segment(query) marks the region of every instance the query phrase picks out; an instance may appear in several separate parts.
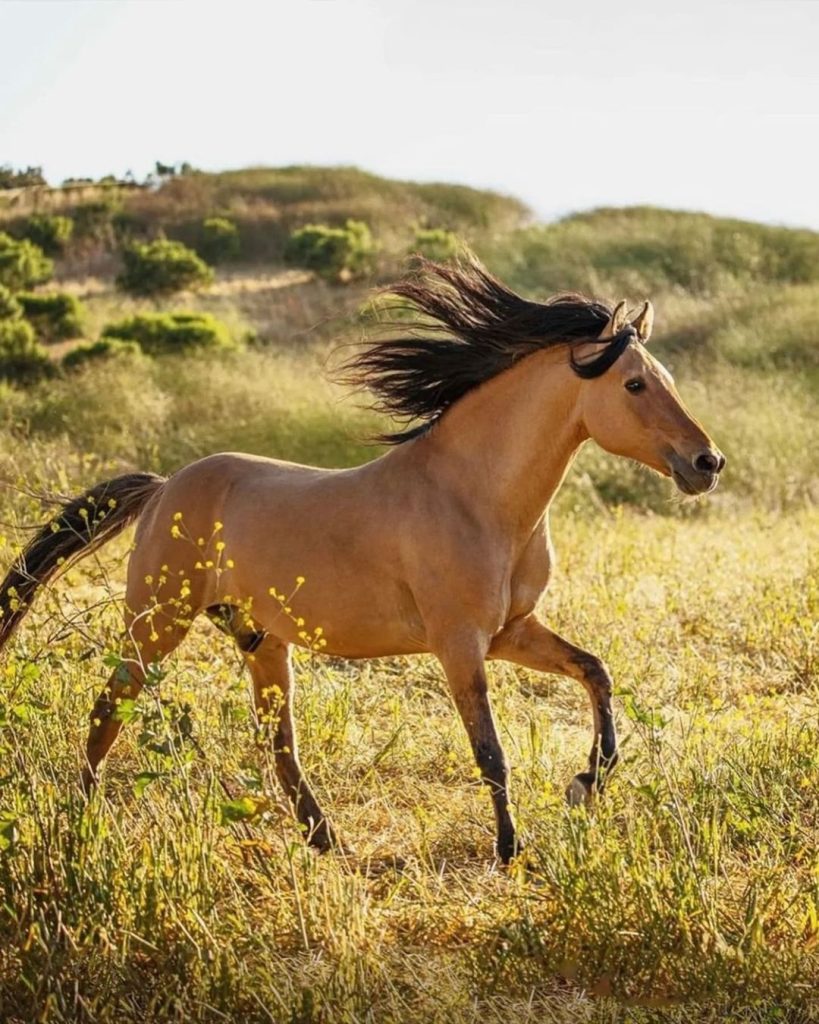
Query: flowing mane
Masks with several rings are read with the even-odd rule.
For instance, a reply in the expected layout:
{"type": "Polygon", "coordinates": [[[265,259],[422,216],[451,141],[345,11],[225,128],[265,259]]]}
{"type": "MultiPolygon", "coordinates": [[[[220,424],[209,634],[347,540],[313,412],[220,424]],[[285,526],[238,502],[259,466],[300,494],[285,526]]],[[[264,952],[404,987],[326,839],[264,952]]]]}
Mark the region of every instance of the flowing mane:
{"type": "MultiPolygon", "coordinates": [[[[415,272],[383,291],[405,300],[410,310],[421,317],[416,321],[391,324],[407,333],[370,343],[342,367],[341,381],[368,390],[375,396],[374,408],[408,422],[423,421],[402,431],[380,435],[377,440],[397,445],[427,431],[447,409],[473,389],[506,370],[523,357],[544,348],[596,339],[613,314],[609,305],[572,293],[557,295],[542,303],[525,299],[501,283],[470,253],[451,266],[420,258],[415,272]]],[[[606,349],[591,362],[571,363],[577,374],[588,378],[606,371],[635,334],[630,328],[617,335],[606,349]]]]}

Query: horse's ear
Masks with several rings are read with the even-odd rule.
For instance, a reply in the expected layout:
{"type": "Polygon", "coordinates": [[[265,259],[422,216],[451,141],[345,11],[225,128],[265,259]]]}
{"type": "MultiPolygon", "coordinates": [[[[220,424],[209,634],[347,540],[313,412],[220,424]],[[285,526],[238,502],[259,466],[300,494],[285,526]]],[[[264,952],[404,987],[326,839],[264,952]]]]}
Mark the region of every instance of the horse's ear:
{"type": "Polygon", "coordinates": [[[652,303],[646,300],[641,311],[632,322],[632,326],[637,330],[639,338],[644,344],[648,343],[652,331],[654,320],[654,311],[652,303]]]}
{"type": "Polygon", "coordinates": [[[608,340],[614,337],[622,330],[625,325],[627,317],[626,301],[624,300],[617,305],[608,322],[598,336],[598,341],[603,341],[608,340]]]}

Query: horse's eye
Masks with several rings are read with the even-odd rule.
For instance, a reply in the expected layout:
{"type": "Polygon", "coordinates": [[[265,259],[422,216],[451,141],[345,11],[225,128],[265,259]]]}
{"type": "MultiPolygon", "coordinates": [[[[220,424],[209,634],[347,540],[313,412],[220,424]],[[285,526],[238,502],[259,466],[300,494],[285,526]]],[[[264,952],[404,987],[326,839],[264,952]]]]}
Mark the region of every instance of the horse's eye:
{"type": "Polygon", "coordinates": [[[627,381],[625,384],[625,389],[631,393],[637,393],[643,391],[645,388],[645,384],[643,380],[639,378],[635,378],[627,381]]]}

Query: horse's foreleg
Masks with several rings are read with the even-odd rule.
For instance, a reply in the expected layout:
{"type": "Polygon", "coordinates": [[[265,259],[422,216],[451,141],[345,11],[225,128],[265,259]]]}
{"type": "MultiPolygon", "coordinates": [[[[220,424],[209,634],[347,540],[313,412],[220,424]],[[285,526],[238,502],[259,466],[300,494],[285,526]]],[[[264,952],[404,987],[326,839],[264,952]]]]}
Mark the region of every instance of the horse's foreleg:
{"type": "Polygon", "coordinates": [[[595,791],[601,791],[606,777],[618,761],[617,742],[611,698],[612,694],[612,681],[606,666],[599,658],[573,645],[549,629],[532,614],[514,621],[493,639],[489,654],[489,658],[506,660],[535,670],[560,674],[576,679],[583,684],[589,696],[592,708],[594,727],[594,739],[589,759],[589,770],[574,777],[567,790],[567,799],[573,804],[584,802],[595,791]]]}
{"type": "Polygon", "coordinates": [[[454,645],[437,654],[444,668],[455,705],[465,726],[483,782],[489,787],[492,797],[496,821],[498,857],[507,864],[523,847],[517,838],[510,813],[509,786],[509,771],[490,704],[483,654],[471,650],[471,644],[462,650],[454,645]]]}
{"type": "Polygon", "coordinates": [[[323,851],[340,846],[332,826],[322,811],[304,775],[298,756],[293,713],[293,675],[288,646],[271,635],[258,634],[262,639],[251,651],[245,650],[245,659],[253,679],[256,717],[262,733],[271,738],[277,776],[296,813],[298,820],[304,829],[309,843],[323,851]]]}

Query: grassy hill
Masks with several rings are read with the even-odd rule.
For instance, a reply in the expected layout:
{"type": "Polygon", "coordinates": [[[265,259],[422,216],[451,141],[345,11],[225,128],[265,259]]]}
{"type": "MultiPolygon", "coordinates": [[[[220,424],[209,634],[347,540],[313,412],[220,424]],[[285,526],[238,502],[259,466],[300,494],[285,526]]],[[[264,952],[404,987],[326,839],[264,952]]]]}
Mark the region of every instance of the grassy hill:
{"type": "Polygon", "coordinates": [[[814,283],[819,281],[819,232],[771,226],[708,215],[644,207],[595,210],[573,215],[554,224],[533,226],[503,238],[498,256],[521,286],[533,290],[555,291],[568,286],[594,293],[604,289],[628,293],[652,293],[669,290],[695,295],[713,295],[730,290],[770,284],[814,283]]]}
{"type": "MultiPolygon", "coordinates": [[[[526,294],[539,297],[570,289],[635,303],[650,296],[657,307],[656,351],[671,364],[683,391],[728,452],[731,467],[715,503],[747,500],[777,507],[814,499],[819,471],[817,448],[809,443],[819,380],[819,233],[645,207],[587,212],[550,224],[526,224],[527,210],[516,200],[463,187],[389,181],[352,168],[292,167],[184,175],[154,190],[130,189],[110,197],[108,229],[82,242],[56,262],[60,285],[81,296],[87,307],[86,336],[94,341],[106,324],[127,314],[156,308],[152,301],[126,298],[114,288],[119,238],[164,233],[192,242],[204,216],[227,214],[239,227],[243,258],[222,268],[210,289],[163,302],[163,308],[188,308],[212,313],[225,321],[237,336],[252,333],[258,339],[253,351],[231,356],[163,357],[149,364],[100,366],[23,392],[6,389],[4,412],[14,452],[21,435],[43,445],[90,446],[100,455],[167,471],[214,448],[234,447],[326,464],[349,463],[374,454],[362,441],[376,420],[322,378],[332,346],[361,336],[357,315],[371,288],[401,273],[418,223],[455,230],[501,277],[526,294]],[[289,231],[308,222],[343,223],[350,216],[368,221],[379,249],[371,277],[341,288],[284,267],[280,255],[289,231]]],[[[624,501],[671,514],[701,514],[706,505],[669,504],[664,483],[590,450],[573,480],[606,503],[624,501]]],[[[19,209],[9,226],[22,223],[19,209]]]]}
{"type": "Polygon", "coordinates": [[[90,206],[109,206],[119,231],[133,236],[163,231],[169,236],[194,243],[203,218],[214,216],[229,216],[239,227],[245,261],[279,259],[288,234],[295,227],[311,221],[337,226],[350,218],[367,221],[387,249],[404,250],[410,244],[416,224],[443,227],[471,236],[512,229],[531,219],[525,204],[514,198],[458,185],[439,183],[418,183],[389,180],[353,167],[328,168],[305,166],[277,168],[254,168],[216,173],[195,172],[168,179],[156,187],[89,186],[63,189],[33,189],[4,205],[0,191],[0,226],[18,227],[34,209],[56,211],[72,216],[90,206]]]}

